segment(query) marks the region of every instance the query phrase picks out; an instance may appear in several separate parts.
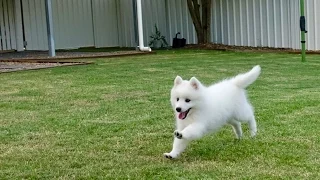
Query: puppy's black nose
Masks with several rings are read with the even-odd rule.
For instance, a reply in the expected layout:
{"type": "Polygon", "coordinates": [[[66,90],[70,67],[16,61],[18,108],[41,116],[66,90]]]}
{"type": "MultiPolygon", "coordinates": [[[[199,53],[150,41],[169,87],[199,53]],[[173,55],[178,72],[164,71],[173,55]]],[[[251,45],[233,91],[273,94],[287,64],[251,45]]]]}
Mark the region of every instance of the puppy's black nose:
{"type": "Polygon", "coordinates": [[[177,107],[176,110],[177,112],[181,112],[181,108],[179,107],[177,107]]]}

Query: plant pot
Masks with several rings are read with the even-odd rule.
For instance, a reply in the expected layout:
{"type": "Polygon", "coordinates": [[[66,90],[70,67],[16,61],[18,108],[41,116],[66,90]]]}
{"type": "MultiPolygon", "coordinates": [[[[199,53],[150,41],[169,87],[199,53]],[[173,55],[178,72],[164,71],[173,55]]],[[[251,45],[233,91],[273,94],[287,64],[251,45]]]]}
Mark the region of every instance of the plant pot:
{"type": "Polygon", "coordinates": [[[178,38],[178,34],[180,34],[180,32],[178,32],[175,37],[174,39],[173,37],[173,41],[172,48],[181,48],[185,46],[186,44],[186,39],[184,38],[178,38]]]}
{"type": "Polygon", "coordinates": [[[154,40],[153,44],[153,48],[156,49],[160,48],[161,46],[161,41],[159,40],[154,40]]]}

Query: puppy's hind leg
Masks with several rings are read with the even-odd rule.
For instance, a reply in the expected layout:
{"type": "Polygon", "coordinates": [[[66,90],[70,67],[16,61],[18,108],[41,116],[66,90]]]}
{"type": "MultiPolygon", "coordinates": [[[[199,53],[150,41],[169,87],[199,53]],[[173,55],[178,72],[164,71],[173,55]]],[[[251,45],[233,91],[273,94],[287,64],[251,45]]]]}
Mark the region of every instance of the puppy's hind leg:
{"type": "Polygon", "coordinates": [[[240,122],[248,122],[250,133],[252,138],[253,137],[257,134],[257,128],[256,121],[254,115],[253,109],[250,104],[246,103],[246,104],[241,105],[241,109],[239,109],[236,113],[235,119],[240,122]]]}
{"type": "Polygon", "coordinates": [[[250,131],[251,137],[252,137],[256,136],[257,132],[257,127],[255,118],[253,114],[253,112],[251,116],[249,119],[248,123],[250,131]]]}
{"type": "Polygon", "coordinates": [[[241,139],[242,135],[242,131],[241,124],[240,122],[235,120],[231,120],[229,123],[232,127],[237,139],[241,139]]]}

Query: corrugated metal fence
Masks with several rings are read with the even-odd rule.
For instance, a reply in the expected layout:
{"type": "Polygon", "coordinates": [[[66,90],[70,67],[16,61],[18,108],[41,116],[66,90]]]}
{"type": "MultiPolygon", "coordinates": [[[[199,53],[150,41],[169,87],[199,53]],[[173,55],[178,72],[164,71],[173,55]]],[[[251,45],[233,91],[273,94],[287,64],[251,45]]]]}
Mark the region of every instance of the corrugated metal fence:
{"type": "MultiPolygon", "coordinates": [[[[299,7],[299,0],[213,0],[212,5],[212,34],[211,38],[212,42],[226,44],[230,45],[279,47],[299,49],[300,45],[299,18],[300,14],[299,7]]],[[[53,0],[53,8],[54,30],[57,48],[73,48],[87,46],[105,47],[112,46],[120,46],[133,47],[136,45],[134,35],[132,0],[53,0]]],[[[196,43],[196,33],[190,16],[188,10],[186,0],[142,0],[143,19],[145,38],[145,45],[150,41],[149,37],[154,30],[155,23],[171,45],[173,38],[177,32],[181,32],[181,36],[187,39],[187,43],[196,43]]],[[[26,39],[28,43],[27,49],[47,49],[44,4],[43,0],[23,0],[23,13],[26,39]]],[[[320,50],[320,2],[317,0],[307,0],[306,5],[307,27],[308,32],[307,37],[307,48],[311,50],[320,50]]]]}
{"type": "MultiPolygon", "coordinates": [[[[307,20],[307,26],[308,24],[307,31],[308,29],[307,38],[307,48],[313,50],[320,50],[320,1],[318,0],[307,0],[306,2],[307,4],[307,10],[306,8],[307,13],[306,16],[307,20]]],[[[297,47],[295,48],[301,48],[299,47],[301,46],[297,47]]]]}
{"type": "MultiPolygon", "coordinates": [[[[82,0],[52,0],[53,12],[54,34],[55,38],[56,48],[62,49],[65,48],[74,48],[86,46],[94,46],[92,19],[92,12],[91,5],[90,1],[82,0]]],[[[24,31],[26,39],[27,45],[27,50],[43,50],[47,49],[46,19],[45,18],[45,5],[43,0],[22,0],[23,13],[24,31]]]]}
{"type": "MultiPolygon", "coordinates": [[[[213,42],[232,45],[247,46],[285,47],[292,47],[291,35],[294,30],[296,23],[289,21],[291,17],[296,15],[299,13],[299,9],[292,9],[291,4],[295,5],[298,1],[286,0],[240,0],[213,0],[213,7],[221,7],[219,8],[213,8],[213,21],[214,31],[213,42]]],[[[299,25],[296,29],[299,31],[299,25]]],[[[297,36],[299,36],[299,32],[298,32],[297,36]]]]}
{"type": "MultiPolygon", "coordinates": [[[[213,37],[212,41],[216,43],[244,46],[252,46],[257,47],[261,46],[268,47],[292,48],[296,49],[300,49],[300,36],[299,21],[300,13],[299,0],[217,0],[213,0],[213,7],[221,7],[219,8],[213,8],[213,37]]],[[[319,33],[320,23],[319,19],[320,13],[316,8],[320,8],[320,2],[316,0],[308,0],[306,6],[307,30],[308,30],[307,39],[307,48],[311,50],[319,49],[320,45],[319,33]]]]}
{"type": "Polygon", "coordinates": [[[95,1],[91,1],[91,3],[93,15],[92,20],[93,18],[93,24],[92,24],[94,31],[94,46],[97,47],[102,47],[119,46],[119,36],[118,17],[118,10],[119,8],[118,1],[110,0],[93,0],[95,1]]]}
{"type": "Polygon", "coordinates": [[[11,50],[16,48],[15,28],[14,19],[14,14],[13,1],[11,0],[0,0],[0,50],[11,50]]]}
{"type": "MultiPolygon", "coordinates": [[[[212,0],[212,28],[211,42],[231,45],[261,47],[268,47],[287,48],[300,49],[300,34],[299,23],[300,13],[299,0],[212,0]]],[[[196,43],[196,34],[189,14],[188,14],[186,0],[175,0],[173,1],[167,1],[169,4],[168,12],[169,20],[169,34],[166,35],[171,39],[175,32],[181,31],[182,35],[186,38],[188,43],[196,43]]],[[[307,32],[307,49],[312,50],[320,50],[320,2],[317,0],[308,0],[306,4],[307,32]]]]}
{"type": "MultiPolygon", "coordinates": [[[[212,0],[212,33],[211,38],[212,42],[230,45],[262,47],[271,47],[300,49],[300,34],[299,23],[300,13],[299,0],[212,0]]],[[[187,39],[187,43],[197,43],[196,34],[193,23],[188,11],[186,0],[143,0],[143,5],[145,44],[149,43],[149,37],[154,30],[153,25],[157,24],[161,32],[167,37],[167,41],[172,45],[172,40],[177,32],[181,32],[181,36],[187,39]]],[[[307,36],[307,49],[312,50],[320,50],[320,0],[306,0],[307,36]]],[[[120,11],[124,17],[120,20],[119,19],[121,30],[120,36],[125,40],[118,41],[121,46],[134,46],[133,32],[132,7],[131,0],[120,0],[120,11]]]]}

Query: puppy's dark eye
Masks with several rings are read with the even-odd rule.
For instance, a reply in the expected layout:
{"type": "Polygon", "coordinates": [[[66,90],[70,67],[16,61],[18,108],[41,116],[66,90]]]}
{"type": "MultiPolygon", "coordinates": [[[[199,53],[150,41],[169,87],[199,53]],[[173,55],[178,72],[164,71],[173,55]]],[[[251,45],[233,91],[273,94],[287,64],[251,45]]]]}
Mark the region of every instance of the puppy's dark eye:
{"type": "Polygon", "coordinates": [[[190,99],[186,99],[185,102],[187,102],[187,103],[191,101],[190,99]]]}
{"type": "Polygon", "coordinates": [[[179,98],[177,98],[177,101],[179,101],[179,98]]]}

